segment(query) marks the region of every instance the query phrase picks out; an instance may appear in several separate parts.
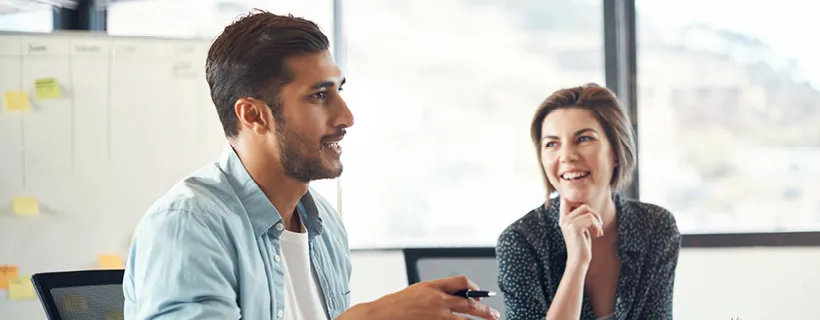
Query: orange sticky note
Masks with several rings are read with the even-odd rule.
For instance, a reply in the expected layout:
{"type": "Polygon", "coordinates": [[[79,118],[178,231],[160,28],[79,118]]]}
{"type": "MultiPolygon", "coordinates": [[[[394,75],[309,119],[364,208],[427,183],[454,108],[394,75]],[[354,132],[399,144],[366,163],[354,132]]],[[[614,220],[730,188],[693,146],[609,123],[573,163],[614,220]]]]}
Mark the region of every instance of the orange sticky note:
{"type": "Polygon", "coordinates": [[[0,289],[8,289],[9,287],[10,280],[17,278],[19,270],[17,266],[11,265],[0,265],[0,289]]]}
{"type": "Polygon", "coordinates": [[[36,297],[34,288],[29,276],[25,275],[9,280],[9,295],[8,293],[9,300],[20,300],[33,299],[36,297]]]}
{"type": "Polygon", "coordinates": [[[100,269],[124,269],[124,263],[121,257],[116,255],[104,255],[99,255],[98,261],[100,269]]]}
{"type": "Polygon", "coordinates": [[[13,199],[13,210],[16,215],[23,216],[35,216],[39,214],[39,204],[37,198],[33,197],[26,197],[18,196],[13,199]]]}
{"type": "Polygon", "coordinates": [[[4,101],[5,109],[11,111],[30,111],[30,104],[28,94],[24,91],[6,91],[4,94],[4,101]]]}

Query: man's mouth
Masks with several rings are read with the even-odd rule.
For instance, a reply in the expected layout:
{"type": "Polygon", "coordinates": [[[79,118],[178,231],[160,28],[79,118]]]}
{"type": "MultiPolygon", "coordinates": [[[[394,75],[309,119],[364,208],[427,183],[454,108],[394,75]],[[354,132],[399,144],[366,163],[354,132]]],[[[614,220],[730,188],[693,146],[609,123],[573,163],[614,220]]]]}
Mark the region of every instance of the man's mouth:
{"type": "Polygon", "coordinates": [[[323,146],[332,150],[338,153],[342,152],[341,151],[341,147],[339,143],[341,141],[327,141],[323,143],[323,146]]]}
{"type": "Polygon", "coordinates": [[[341,129],[334,134],[324,138],[322,143],[323,149],[328,149],[333,151],[337,154],[341,154],[342,150],[340,143],[344,137],[346,133],[344,129],[341,129]]]}

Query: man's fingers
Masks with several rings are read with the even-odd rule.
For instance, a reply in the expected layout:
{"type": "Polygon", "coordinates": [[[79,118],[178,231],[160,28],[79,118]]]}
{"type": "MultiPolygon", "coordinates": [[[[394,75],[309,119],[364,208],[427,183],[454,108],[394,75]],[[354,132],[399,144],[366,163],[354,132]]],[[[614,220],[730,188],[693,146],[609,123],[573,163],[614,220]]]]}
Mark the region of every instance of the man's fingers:
{"type": "Polygon", "coordinates": [[[453,277],[445,278],[431,281],[430,283],[435,287],[443,291],[448,294],[454,292],[461,290],[469,289],[474,290],[479,290],[479,287],[465,276],[455,276],[453,277]]]}
{"type": "Polygon", "coordinates": [[[499,318],[499,312],[486,305],[481,304],[471,299],[456,297],[449,297],[447,303],[450,307],[450,310],[457,313],[466,314],[478,317],[482,319],[495,320],[499,318]]]}

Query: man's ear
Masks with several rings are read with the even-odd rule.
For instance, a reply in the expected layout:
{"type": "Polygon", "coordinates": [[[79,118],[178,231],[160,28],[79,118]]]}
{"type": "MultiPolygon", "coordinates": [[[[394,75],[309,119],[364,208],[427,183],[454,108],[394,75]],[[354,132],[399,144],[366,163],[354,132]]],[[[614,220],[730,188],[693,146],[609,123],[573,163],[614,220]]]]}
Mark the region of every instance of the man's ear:
{"type": "Polygon", "coordinates": [[[268,128],[269,122],[274,120],[268,117],[269,110],[268,106],[263,102],[259,100],[250,98],[239,98],[234,105],[234,110],[239,122],[240,127],[241,127],[257,134],[264,134],[269,130],[268,128]]]}

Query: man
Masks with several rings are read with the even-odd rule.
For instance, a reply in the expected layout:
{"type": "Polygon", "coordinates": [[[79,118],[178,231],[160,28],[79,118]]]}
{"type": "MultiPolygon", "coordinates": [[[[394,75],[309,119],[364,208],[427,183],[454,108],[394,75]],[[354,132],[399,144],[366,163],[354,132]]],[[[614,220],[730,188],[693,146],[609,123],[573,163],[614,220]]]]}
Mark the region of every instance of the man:
{"type": "Polygon", "coordinates": [[[219,162],[205,167],[176,185],[152,206],[140,222],[131,247],[124,280],[125,319],[464,319],[452,313],[467,313],[487,319],[497,319],[498,312],[471,300],[452,296],[448,292],[477,287],[462,276],[421,283],[374,301],[349,308],[349,283],[351,268],[347,237],[340,218],[327,202],[307,186],[310,181],[338,177],[342,172],[340,142],[355,120],[339,93],[345,81],[328,51],[329,41],[314,23],[304,19],[258,12],[234,21],[213,43],[207,56],[206,73],[212,97],[229,144],[219,162]]]}

